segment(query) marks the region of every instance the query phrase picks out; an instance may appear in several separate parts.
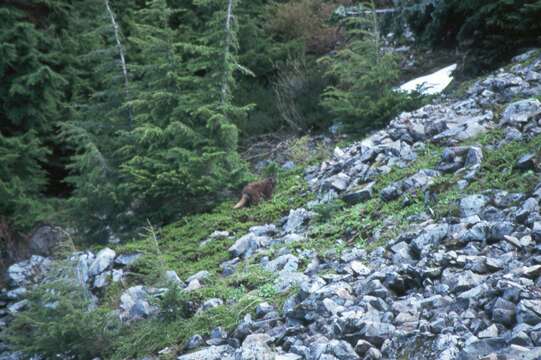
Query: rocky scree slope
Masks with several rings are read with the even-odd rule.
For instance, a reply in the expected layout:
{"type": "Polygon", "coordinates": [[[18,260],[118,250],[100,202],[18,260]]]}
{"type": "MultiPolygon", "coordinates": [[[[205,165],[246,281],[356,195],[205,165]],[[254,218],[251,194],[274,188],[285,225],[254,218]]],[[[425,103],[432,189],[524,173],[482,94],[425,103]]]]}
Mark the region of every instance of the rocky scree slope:
{"type": "MultiPolygon", "coordinates": [[[[225,277],[244,271],[246,260],[254,261],[277,276],[273,286],[278,293],[296,289],[280,308],[263,301],[233,329],[214,328],[206,337],[196,334],[182,347],[178,360],[249,359],[314,360],[387,359],[541,359],[541,183],[539,163],[541,147],[541,102],[534,97],[541,95],[541,58],[538,52],[530,52],[516,58],[511,66],[474,83],[461,99],[444,99],[413,112],[401,114],[384,129],[344,149],[336,149],[332,158],[322,164],[305,169],[305,177],[317,197],[303,208],[292,209],[287,217],[276,223],[252,227],[244,236],[238,238],[229,250],[231,258],[220,266],[225,277]],[[318,209],[337,203],[338,198],[348,204],[343,214],[356,217],[360,226],[369,220],[377,224],[362,234],[353,232],[351,247],[340,240],[322,251],[305,246],[322,228],[331,227],[331,222],[318,220],[318,209]],[[378,203],[378,213],[363,213],[362,209],[378,203]]],[[[122,278],[122,268],[134,257],[118,256],[109,248],[95,255],[89,252],[74,254],[82,279],[94,291],[122,278]]],[[[5,309],[0,311],[4,320],[25,307],[24,295],[31,282],[44,273],[51,260],[35,256],[29,260],[10,267],[9,274],[13,287],[3,293],[5,309]]],[[[134,286],[121,295],[118,316],[128,322],[151,316],[157,311],[149,299],[168,290],[134,286]]],[[[173,271],[166,275],[186,291],[203,287],[207,273],[201,271],[182,282],[173,271]]],[[[204,311],[224,304],[225,299],[213,298],[205,301],[197,311],[204,311]]],[[[214,238],[227,235],[215,230],[214,238]]]]}

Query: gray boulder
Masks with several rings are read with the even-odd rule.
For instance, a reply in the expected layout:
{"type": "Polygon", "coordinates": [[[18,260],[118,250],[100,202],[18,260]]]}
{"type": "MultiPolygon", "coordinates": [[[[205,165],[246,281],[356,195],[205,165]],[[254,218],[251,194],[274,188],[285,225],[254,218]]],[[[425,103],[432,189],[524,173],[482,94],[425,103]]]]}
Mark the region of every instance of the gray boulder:
{"type": "Polygon", "coordinates": [[[284,226],[284,231],[287,233],[302,233],[304,226],[315,214],[303,208],[299,208],[294,210],[290,210],[290,212],[287,218],[286,224],[284,226]]]}
{"type": "Polygon", "coordinates": [[[120,296],[120,317],[123,321],[130,322],[146,318],[154,314],[158,311],[158,308],[150,304],[151,296],[152,298],[151,292],[148,288],[138,285],[140,286],[135,286],[128,289],[120,296]]]}
{"type": "Polygon", "coordinates": [[[275,353],[271,349],[268,344],[271,343],[272,339],[269,335],[265,334],[251,334],[246,337],[242,344],[242,347],[236,351],[234,358],[236,360],[275,360],[275,353]]]}
{"type": "Polygon", "coordinates": [[[10,284],[14,287],[20,287],[37,283],[44,275],[48,270],[52,264],[50,259],[37,255],[33,255],[30,259],[13,264],[8,268],[7,273],[10,284]]]}
{"type": "Polygon", "coordinates": [[[482,209],[487,205],[488,201],[487,197],[483,195],[478,194],[472,195],[461,199],[459,204],[461,217],[467,217],[475,215],[479,215],[482,209]]]}
{"type": "Polygon", "coordinates": [[[122,254],[117,257],[114,262],[118,265],[125,266],[130,266],[134,264],[142,255],[141,253],[132,253],[128,254],[122,254]]]}
{"type": "Polygon", "coordinates": [[[109,248],[105,248],[96,253],[96,257],[90,266],[89,271],[89,276],[95,276],[101,273],[111,267],[113,263],[114,259],[116,255],[115,251],[109,248]]]}
{"type": "Polygon", "coordinates": [[[194,274],[187,278],[186,282],[190,283],[191,282],[195,280],[200,281],[198,282],[203,282],[210,277],[210,273],[207,271],[205,269],[194,274]]]}
{"type": "Polygon", "coordinates": [[[234,360],[233,356],[234,350],[230,345],[221,345],[219,346],[211,346],[207,348],[189,354],[183,355],[178,357],[177,360],[234,360]]]}
{"type": "Polygon", "coordinates": [[[528,99],[515,102],[507,106],[502,115],[502,124],[506,124],[517,125],[528,122],[532,118],[540,114],[541,114],[541,102],[536,99],[528,99]]]}
{"type": "Polygon", "coordinates": [[[256,250],[269,244],[271,239],[266,236],[258,236],[250,232],[237,240],[228,250],[230,254],[234,257],[245,256],[249,256],[256,250]]]}
{"type": "Polygon", "coordinates": [[[375,182],[370,183],[357,188],[352,189],[342,196],[342,200],[351,205],[366,201],[372,198],[373,194],[373,189],[375,182]]]}

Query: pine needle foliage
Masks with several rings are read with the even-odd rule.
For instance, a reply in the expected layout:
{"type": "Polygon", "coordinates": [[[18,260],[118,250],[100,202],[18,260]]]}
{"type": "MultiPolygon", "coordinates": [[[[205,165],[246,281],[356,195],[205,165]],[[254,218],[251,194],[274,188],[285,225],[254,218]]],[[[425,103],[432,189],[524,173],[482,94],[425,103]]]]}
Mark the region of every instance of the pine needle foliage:
{"type": "MultiPolygon", "coordinates": [[[[94,68],[103,69],[99,76],[103,79],[92,79],[89,91],[90,101],[85,102],[83,92],[77,120],[65,127],[65,132],[77,149],[71,168],[73,176],[69,178],[76,188],[74,195],[70,200],[77,224],[85,239],[93,241],[105,241],[113,235],[118,236],[132,234],[148,220],[156,224],[166,223],[183,215],[208,208],[220,199],[220,193],[226,188],[236,186],[246,175],[247,171],[237,152],[238,132],[235,123],[246,116],[251,106],[239,106],[233,103],[233,93],[236,77],[251,73],[237,62],[238,43],[236,38],[237,26],[234,15],[236,2],[206,1],[194,2],[195,10],[204,13],[202,24],[176,27],[172,22],[178,14],[163,0],[152,0],[142,7],[136,9],[129,25],[129,34],[122,41],[127,53],[127,69],[130,76],[128,89],[124,89],[118,62],[118,50],[112,38],[112,27],[101,5],[104,16],[87,36],[94,45],[86,57],[94,68]]],[[[101,6],[96,0],[96,10],[101,6]]]]}
{"type": "Polygon", "coordinates": [[[394,91],[393,87],[399,78],[400,73],[397,57],[391,53],[382,51],[383,43],[373,2],[360,5],[367,15],[359,17],[347,18],[345,24],[349,40],[344,47],[338,50],[335,55],[330,55],[321,59],[322,63],[327,66],[327,75],[332,78],[334,85],[327,87],[322,95],[322,103],[337,119],[345,124],[349,131],[361,132],[384,126],[391,119],[400,112],[417,104],[408,95],[394,91]]]}
{"type": "MultiPolygon", "coordinates": [[[[55,129],[62,117],[65,106],[64,90],[67,84],[66,78],[59,73],[60,59],[57,28],[33,21],[28,12],[8,4],[0,7],[0,84],[0,159],[0,216],[4,217],[15,231],[28,231],[35,222],[47,217],[47,205],[43,196],[48,180],[44,166],[51,151],[55,129]]],[[[55,10],[62,13],[63,7],[51,1],[49,11],[55,10]]]]}
{"type": "Polygon", "coordinates": [[[538,47],[541,36],[541,0],[499,0],[495,1],[477,0],[468,1],[452,0],[441,1],[423,0],[414,2],[406,11],[408,20],[413,29],[431,46],[452,48],[457,47],[464,56],[463,69],[467,74],[474,74],[486,71],[501,65],[522,48],[533,47],[538,47]]]}

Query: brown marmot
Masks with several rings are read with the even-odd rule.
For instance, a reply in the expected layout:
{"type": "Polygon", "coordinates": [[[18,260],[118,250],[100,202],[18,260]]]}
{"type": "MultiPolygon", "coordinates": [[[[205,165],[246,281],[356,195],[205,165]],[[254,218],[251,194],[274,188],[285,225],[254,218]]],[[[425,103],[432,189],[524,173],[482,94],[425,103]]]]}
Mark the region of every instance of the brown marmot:
{"type": "Polygon", "coordinates": [[[276,182],[275,177],[270,177],[263,180],[255,182],[251,182],[244,187],[242,191],[242,195],[240,200],[234,207],[234,209],[238,209],[245,206],[254,205],[258,203],[262,198],[269,199],[271,198],[276,182]]]}

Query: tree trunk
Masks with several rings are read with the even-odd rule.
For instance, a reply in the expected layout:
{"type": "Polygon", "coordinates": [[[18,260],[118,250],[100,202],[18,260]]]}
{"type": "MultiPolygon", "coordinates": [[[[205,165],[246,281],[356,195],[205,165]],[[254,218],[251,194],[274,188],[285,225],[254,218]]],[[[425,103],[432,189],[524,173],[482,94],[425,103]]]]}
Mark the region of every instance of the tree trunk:
{"type": "Polygon", "coordinates": [[[229,77],[227,64],[229,56],[231,44],[231,31],[233,16],[233,0],[228,0],[228,4],[225,25],[225,35],[224,58],[224,70],[222,82],[221,95],[221,102],[223,105],[226,101],[229,93],[229,88],[228,79],[229,77]]]}
{"type": "MultiPolygon", "coordinates": [[[[119,54],[124,81],[125,93],[126,99],[128,102],[130,98],[129,93],[129,80],[127,67],[125,57],[124,49],[121,42],[120,37],[120,32],[118,23],[117,23],[113,12],[111,8],[108,0],[104,0],[107,11],[109,15],[114,33],[116,44],[119,54]]],[[[128,112],[128,128],[132,128],[133,118],[131,107],[129,104],[127,108],[128,112]]]]}

